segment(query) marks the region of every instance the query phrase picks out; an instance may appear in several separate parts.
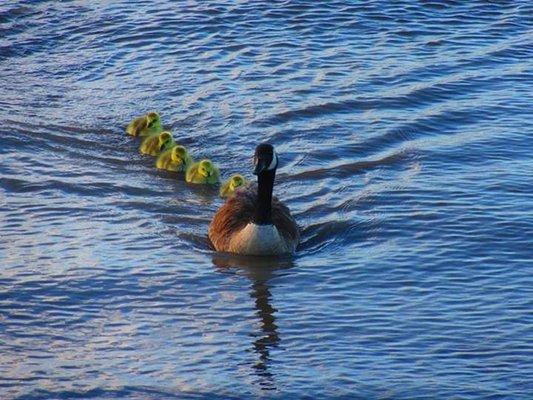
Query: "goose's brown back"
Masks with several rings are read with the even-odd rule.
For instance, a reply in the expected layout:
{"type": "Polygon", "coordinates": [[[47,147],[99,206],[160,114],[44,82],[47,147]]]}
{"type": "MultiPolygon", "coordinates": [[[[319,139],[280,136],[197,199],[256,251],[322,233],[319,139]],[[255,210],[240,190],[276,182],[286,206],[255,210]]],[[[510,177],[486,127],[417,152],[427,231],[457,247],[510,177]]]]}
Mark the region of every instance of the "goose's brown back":
{"type": "MultiPolygon", "coordinates": [[[[211,241],[217,251],[229,251],[231,239],[238,233],[248,224],[252,221],[257,201],[257,185],[253,184],[248,185],[237,189],[233,197],[229,198],[223,206],[216,213],[210,225],[208,234],[211,241]]],[[[277,197],[273,196],[272,201],[272,220],[278,231],[285,241],[289,241],[297,244],[299,241],[299,229],[287,206],[284,205],[277,197]]]]}

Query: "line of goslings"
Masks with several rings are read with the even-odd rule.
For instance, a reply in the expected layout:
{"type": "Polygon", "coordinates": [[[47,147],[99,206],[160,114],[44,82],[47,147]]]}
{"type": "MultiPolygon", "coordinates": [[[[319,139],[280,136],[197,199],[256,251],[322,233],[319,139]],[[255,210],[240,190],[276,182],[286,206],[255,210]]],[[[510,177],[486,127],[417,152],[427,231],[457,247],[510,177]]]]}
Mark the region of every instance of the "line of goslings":
{"type": "MultiPolygon", "coordinates": [[[[186,148],[176,142],[171,132],[163,129],[160,115],[156,112],[150,112],[146,114],[136,118],[127,125],[126,129],[126,133],[132,136],[142,138],[139,148],[140,153],[156,157],[155,164],[156,168],[176,172],[184,172],[186,182],[194,184],[220,185],[220,169],[209,159],[202,159],[196,163],[186,148]]],[[[220,188],[219,193],[221,197],[225,198],[230,197],[234,194],[236,189],[247,184],[247,180],[240,174],[234,174],[228,178],[220,188]]]]}

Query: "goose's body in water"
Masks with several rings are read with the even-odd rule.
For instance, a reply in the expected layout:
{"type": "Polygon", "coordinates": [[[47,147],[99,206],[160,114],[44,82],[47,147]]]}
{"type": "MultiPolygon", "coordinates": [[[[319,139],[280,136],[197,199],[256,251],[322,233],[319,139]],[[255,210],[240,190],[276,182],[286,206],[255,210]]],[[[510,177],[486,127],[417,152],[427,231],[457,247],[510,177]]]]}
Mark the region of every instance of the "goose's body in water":
{"type": "Polygon", "coordinates": [[[264,143],[256,148],[254,160],[255,164],[254,174],[258,176],[258,185],[250,184],[245,187],[237,189],[234,196],[229,198],[225,204],[218,210],[211,223],[209,230],[209,237],[216,250],[226,252],[248,255],[282,255],[294,253],[299,242],[299,229],[287,206],[272,195],[276,170],[278,166],[278,157],[272,145],[264,143]]]}
{"type": "Polygon", "coordinates": [[[288,237],[280,234],[280,230],[275,224],[261,225],[253,222],[249,222],[240,230],[235,233],[230,239],[226,247],[221,246],[219,250],[233,253],[247,255],[279,255],[292,254],[296,251],[297,241],[294,237],[288,237]]]}

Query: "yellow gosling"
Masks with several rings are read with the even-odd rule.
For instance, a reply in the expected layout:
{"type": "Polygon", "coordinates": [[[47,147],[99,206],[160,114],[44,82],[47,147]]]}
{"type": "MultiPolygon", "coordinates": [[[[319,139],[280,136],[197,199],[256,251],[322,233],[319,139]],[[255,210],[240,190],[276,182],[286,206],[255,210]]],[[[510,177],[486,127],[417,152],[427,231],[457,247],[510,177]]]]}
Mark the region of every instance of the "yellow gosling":
{"type": "Polygon", "coordinates": [[[141,143],[139,150],[142,154],[147,154],[153,156],[158,156],[162,152],[174,146],[175,144],[174,140],[171,133],[167,131],[165,131],[158,134],[156,134],[146,137],[141,143]]]}
{"type": "Polygon", "coordinates": [[[185,171],[193,162],[193,161],[185,147],[180,145],[176,145],[171,148],[166,150],[159,155],[156,161],[156,166],[158,169],[162,169],[170,171],[181,172],[185,171]]]}
{"type": "Polygon", "coordinates": [[[186,180],[188,183],[203,184],[215,184],[219,183],[220,179],[220,171],[209,159],[205,159],[190,165],[186,172],[186,180]]]}
{"type": "Polygon", "coordinates": [[[243,176],[239,174],[235,174],[230,177],[222,186],[219,193],[221,198],[226,198],[230,197],[234,195],[236,189],[243,186],[247,184],[246,180],[243,176]]]}
{"type": "Polygon", "coordinates": [[[162,132],[161,120],[159,114],[155,112],[150,112],[140,117],[136,118],[128,124],[126,129],[126,133],[132,136],[136,137],[138,136],[143,137],[148,136],[162,132]]]}

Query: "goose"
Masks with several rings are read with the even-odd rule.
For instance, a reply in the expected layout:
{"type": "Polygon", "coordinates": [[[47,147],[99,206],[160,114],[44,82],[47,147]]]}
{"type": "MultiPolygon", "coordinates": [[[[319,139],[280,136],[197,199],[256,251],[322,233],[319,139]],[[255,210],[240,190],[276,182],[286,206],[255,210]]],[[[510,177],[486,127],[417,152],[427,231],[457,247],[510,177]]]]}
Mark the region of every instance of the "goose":
{"type": "Polygon", "coordinates": [[[271,256],[293,254],[299,242],[299,229],[288,208],[272,194],[276,170],[278,166],[278,157],[272,145],[267,143],[262,143],[256,147],[254,159],[255,168],[253,172],[257,177],[257,185],[249,184],[236,190],[234,196],[230,197],[219,209],[213,218],[209,228],[208,237],[217,251],[247,255],[271,256]]]}
{"type": "Polygon", "coordinates": [[[164,151],[157,157],[156,164],[156,168],[160,169],[164,169],[170,171],[181,172],[185,171],[193,162],[191,157],[185,147],[180,145],[175,145],[175,146],[164,151]]]}
{"type": "Polygon", "coordinates": [[[190,183],[201,184],[215,184],[219,183],[220,179],[220,173],[219,169],[215,166],[211,160],[207,159],[204,159],[189,166],[186,171],[186,182],[190,183]]]}
{"type": "Polygon", "coordinates": [[[233,196],[237,188],[246,185],[247,183],[246,179],[240,174],[235,174],[230,177],[221,187],[219,193],[220,197],[227,198],[233,196]]]}
{"type": "Polygon", "coordinates": [[[159,114],[156,112],[150,112],[140,117],[136,118],[127,125],[126,132],[128,134],[136,137],[138,136],[143,137],[162,132],[161,121],[159,114]]]}
{"type": "Polygon", "coordinates": [[[171,133],[167,131],[165,131],[158,134],[155,134],[145,137],[141,143],[139,150],[142,154],[147,154],[153,156],[157,156],[163,151],[164,151],[176,145],[171,133]]]}

